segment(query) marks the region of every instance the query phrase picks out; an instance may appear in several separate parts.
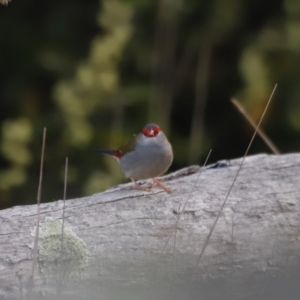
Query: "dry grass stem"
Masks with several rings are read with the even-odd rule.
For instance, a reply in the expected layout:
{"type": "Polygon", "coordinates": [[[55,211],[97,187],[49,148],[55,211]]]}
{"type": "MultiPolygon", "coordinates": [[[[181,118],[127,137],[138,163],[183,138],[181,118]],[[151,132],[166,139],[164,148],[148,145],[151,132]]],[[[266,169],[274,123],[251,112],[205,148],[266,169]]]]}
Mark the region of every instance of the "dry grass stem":
{"type": "MultiPolygon", "coordinates": [[[[200,168],[198,177],[197,177],[193,187],[192,188],[188,196],[186,201],[183,206],[182,210],[180,212],[180,204],[179,206],[177,215],[177,219],[174,227],[170,233],[164,246],[162,252],[162,254],[165,250],[174,231],[175,231],[174,243],[173,248],[173,254],[174,256],[176,245],[176,238],[178,225],[180,217],[185,208],[187,204],[189,199],[190,199],[191,195],[194,191],[197,184],[199,180],[199,178],[202,172],[201,173],[201,168],[200,168]]],[[[213,150],[210,150],[205,161],[203,166],[201,167],[205,167],[212,151],[213,150]]]]}
{"type": "Polygon", "coordinates": [[[210,239],[212,234],[221,214],[226,203],[230,193],[239,174],[244,163],[246,157],[252,144],[260,126],[268,108],[277,87],[277,83],[274,87],[270,97],[265,108],[258,124],[253,135],[249,144],[246,151],[238,170],[229,189],[224,201],[217,216],[209,233],[204,243],[204,245],[198,258],[196,264],[196,266],[198,266],[201,259],[210,239]]]}
{"type": "MultiPolygon", "coordinates": [[[[240,102],[239,102],[234,98],[232,98],[231,101],[243,116],[244,116],[254,129],[256,129],[257,127],[256,123],[255,122],[252,118],[246,111],[245,109],[240,102]]],[[[257,132],[258,134],[270,149],[273,153],[279,155],[280,153],[279,149],[275,146],[275,145],[270,139],[264,132],[262,129],[258,128],[258,129],[257,132]]]]}
{"type": "Polygon", "coordinates": [[[31,279],[33,279],[34,275],[37,258],[37,254],[38,240],[39,234],[40,214],[40,210],[41,194],[42,184],[43,172],[44,154],[45,150],[46,132],[46,128],[44,128],[43,134],[42,149],[41,153],[40,172],[39,181],[37,197],[37,219],[35,236],[34,240],[33,251],[33,257],[31,273],[31,279]]]}

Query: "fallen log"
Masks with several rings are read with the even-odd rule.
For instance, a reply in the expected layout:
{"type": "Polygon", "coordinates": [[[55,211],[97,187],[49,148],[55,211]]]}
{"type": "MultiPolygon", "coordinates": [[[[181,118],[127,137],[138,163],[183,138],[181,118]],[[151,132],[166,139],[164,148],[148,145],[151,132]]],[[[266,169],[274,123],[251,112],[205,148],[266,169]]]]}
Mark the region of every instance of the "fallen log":
{"type": "MultiPolygon", "coordinates": [[[[63,200],[40,204],[41,218],[37,265],[34,278],[30,280],[32,261],[32,248],[37,217],[37,205],[19,206],[0,211],[0,299],[40,299],[59,294],[55,299],[83,299],[83,295],[89,299],[130,299],[134,298],[153,299],[199,299],[198,288],[205,299],[226,299],[225,293],[231,281],[235,287],[227,298],[232,299],[232,292],[237,298],[248,292],[249,287],[259,292],[263,289],[259,283],[270,282],[274,271],[291,270],[299,265],[300,245],[299,223],[300,219],[300,153],[281,155],[258,155],[247,157],[201,260],[197,266],[197,261],[205,240],[226,196],[241,162],[241,159],[220,162],[202,169],[197,166],[189,167],[163,177],[162,182],[172,188],[171,195],[155,187],[149,192],[131,189],[131,184],[121,185],[101,193],[82,198],[67,200],[65,206],[64,235],[63,248],[61,249],[61,224],[63,200]],[[227,287],[216,291],[214,285],[221,283],[227,287]],[[210,287],[209,277],[214,283],[210,287]],[[215,297],[207,297],[213,293],[215,297]]],[[[264,294],[264,300],[269,298],[264,294]]]]}

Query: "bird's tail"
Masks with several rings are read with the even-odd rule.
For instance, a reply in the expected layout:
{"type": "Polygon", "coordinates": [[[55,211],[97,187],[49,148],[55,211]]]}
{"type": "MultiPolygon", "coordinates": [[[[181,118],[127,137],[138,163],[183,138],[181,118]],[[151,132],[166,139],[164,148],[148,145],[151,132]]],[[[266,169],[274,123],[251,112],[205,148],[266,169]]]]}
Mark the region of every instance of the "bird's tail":
{"type": "Polygon", "coordinates": [[[91,150],[93,151],[105,154],[111,155],[118,158],[120,157],[120,154],[118,150],[103,149],[101,148],[96,148],[91,150]]]}

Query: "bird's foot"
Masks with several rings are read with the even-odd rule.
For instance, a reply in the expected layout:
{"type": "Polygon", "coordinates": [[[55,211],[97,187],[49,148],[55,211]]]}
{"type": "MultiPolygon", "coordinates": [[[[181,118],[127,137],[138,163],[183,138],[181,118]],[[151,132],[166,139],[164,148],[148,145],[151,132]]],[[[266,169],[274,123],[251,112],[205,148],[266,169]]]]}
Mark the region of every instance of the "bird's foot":
{"type": "Polygon", "coordinates": [[[145,191],[150,191],[152,186],[153,185],[147,186],[142,186],[138,184],[135,180],[131,179],[133,183],[132,188],[145,191]]]}
{"type": "Polygon", "coordinates": [[[166,191],[166,192],[170,193],[172,192],[171,188],[168,187],[163,185],[157,178],[152,178],[153,182],[153,185],[158,186],[166,191]]]}

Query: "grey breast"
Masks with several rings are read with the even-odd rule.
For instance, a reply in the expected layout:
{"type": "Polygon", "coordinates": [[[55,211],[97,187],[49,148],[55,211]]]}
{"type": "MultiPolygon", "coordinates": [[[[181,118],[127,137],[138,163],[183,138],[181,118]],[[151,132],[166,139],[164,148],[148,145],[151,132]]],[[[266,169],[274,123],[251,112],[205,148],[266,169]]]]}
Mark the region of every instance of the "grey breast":
{"type": "Polygon", "coordinates": [[[167,171],[171,164],[173,159],[173,155],[172,148],[170,144],[164,134],[161,132],[155,137],[148,138],[140,135],[138,142],[134,151],[128,153],[124,155],[120,161],[120,165],[127,178],[131,178],[136,180],[141,179],[146,179],[155,177],[159,176],[163,174],[167,171]]]}

